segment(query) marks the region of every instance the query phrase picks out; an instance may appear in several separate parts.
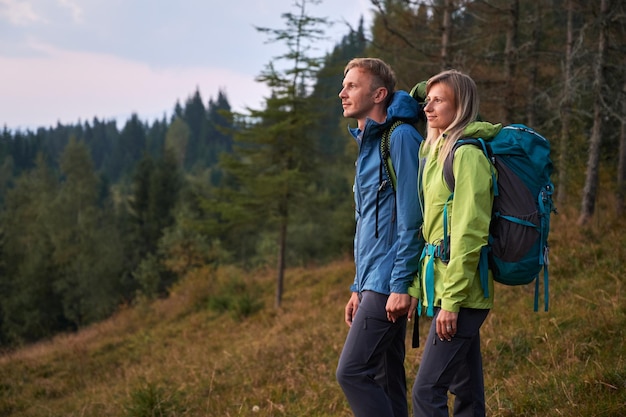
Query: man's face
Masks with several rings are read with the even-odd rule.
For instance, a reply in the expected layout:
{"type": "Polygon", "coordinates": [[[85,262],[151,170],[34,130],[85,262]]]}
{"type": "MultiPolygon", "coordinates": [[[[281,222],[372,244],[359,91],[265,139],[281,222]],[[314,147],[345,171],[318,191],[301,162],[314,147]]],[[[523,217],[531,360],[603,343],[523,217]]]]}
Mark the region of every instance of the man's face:
{"type": "Polygon", "coordinates": [[[375,102],[376,90],[372,91],[371,87],[372,81],[372,74],[359,68],[352,68],[346,74],[342,83],[343,87],[339,94],[343,109],[343,116],[347,118],[353,118],[359,120],[364,120],[369,116],[375,106],[375,102]]]}

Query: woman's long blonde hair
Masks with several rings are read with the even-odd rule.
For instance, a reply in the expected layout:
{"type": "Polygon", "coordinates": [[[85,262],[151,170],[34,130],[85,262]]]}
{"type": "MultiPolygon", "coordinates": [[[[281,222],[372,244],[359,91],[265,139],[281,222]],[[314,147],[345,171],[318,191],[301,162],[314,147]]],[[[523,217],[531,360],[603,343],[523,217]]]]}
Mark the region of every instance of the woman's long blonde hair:
{"type": "Polygon", "coordinates": [[[443,136],[444,142],[438,157],[441,164],[452,149],[457,140],[462,138],[464,130],[468,124],[476,120],[478,115],[479,105],[479,101],[476,84],[472,78],[465,74],[457,70],[451,69],[439,73],[428,80],[426,87],[427,95],[433,85],[440,83],[447,85],[452,91],[456,108],[456,114],[454,119],[443,134],[439,135],[436,129],[428,127],[427,134],[426,143],[431,146],[431,152],[435,151],[435,145],[439,139],[443,136]]]}

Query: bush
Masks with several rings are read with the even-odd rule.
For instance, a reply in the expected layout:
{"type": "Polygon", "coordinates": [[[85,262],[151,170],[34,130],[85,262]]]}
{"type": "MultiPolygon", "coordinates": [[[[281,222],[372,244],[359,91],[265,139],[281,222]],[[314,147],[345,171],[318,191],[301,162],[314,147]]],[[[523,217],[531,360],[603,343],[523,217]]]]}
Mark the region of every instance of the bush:
{"type": "Polygon", "coordinates": [[[184,408],[181,405],[176,393],[169,393],[163,388],[151,382],[147,382],[142,386],[134,390],[130,394],[130,398],[125,407],[126,417],[174,417],[185,412],[184,408]]]}
{"type": "Polygon", "coordinates": [[[215,295],[209,296],[208,305],[211,310],[221,313],[229,312],[234,319],[241,319],[249,316],[258,311],[263,307],[263,303],[259,297],[260,289],[252,284],[244,282],[241,278],[236,277],[221,283],[218,287],[215,295]]]}

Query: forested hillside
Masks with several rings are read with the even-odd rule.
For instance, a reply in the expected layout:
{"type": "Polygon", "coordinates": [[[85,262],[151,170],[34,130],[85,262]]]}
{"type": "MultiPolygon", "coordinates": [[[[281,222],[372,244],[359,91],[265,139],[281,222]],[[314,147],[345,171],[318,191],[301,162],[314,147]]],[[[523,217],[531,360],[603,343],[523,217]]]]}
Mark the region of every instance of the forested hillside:
{"type": "MultiPolygon", "coordinates": [[[[0,414],[4,417],[156,417],[222,417],[227,416],[292,417],[347,417],[353,415],[334,374],[348,328],[343,321],[343,309],[349,295],[348,284],[354,276],[354,262],[347,257],[322,266],[287,268],[283,307],[273,308],[274,272],[264,268],[247,270],[229,265],[199,267],[175,284],[168,299],[142,300],[133,307],[123,309],[110,318],[70,334],[64,334],[0,356],[0,414]]],[[[551,244],[550,311],[533,313],[533,286],[511,287],[496,285],[496,303],[481,331],[487,415],[493,417],[620,417],[626,415],[626,314],[623,279],[626,267],[622,261],[626,255],[625,219],[604,214],[600,223],[583,229],[568,227],[576,210],[563,210],[554,220],[551,244]]],[[[420,319],[421,349],[410,348],[412,325],[408,328],[406,366],[407,379],[412,382],[419,366],[430,319],[420,319]]],[[[597,203],[605,211],[614,201],[604,192],[597,203]]]]}
{"type": "Polygon", "coordinates": [[[372,27],[349,28],[327,56],[316,56],[308,46],[325,33],[326,19],[309,16],[304,6],[286,18],[286,29],[258,28],[270,41],[285,44],[285,54],[268,58],[268,67],[259,70],[258,81],[268,84],[273,93],[262,108],[234,114],[223,91],[206,101],[197,90],[183,103],[175,103],[171,118],[144,122],[135,116],[124,122],[98,119],[22,132],[2,129],[0,140],[0,346],[11,348],[67,331],[74,331],[106,318],[124,306],[159,297],[167,297],[172,285],[200,268],[233,265],[243,268],[267,267],[276,271],[275,307],[281,305],[283,286],[291,285],[283,271],[289,266],[320,264],[350,255],[353,224],[351,184],[356,147],[347,133],[338,97],[344,64],[354,56],[380,56],[395,67],[402,90],[450,66],[469,73],[479,85],[482,118],[493,122],[529,124],[550,140],[553,151],[557,207],[574,207],[573,229],[604,221],[603,209],[623,214],[626,170],[626,12],[623,1],[437,0],[433,1],[371,0],[374,17],[372,27]],[[601,182],[614,206],[596,207],[601,182]]]}

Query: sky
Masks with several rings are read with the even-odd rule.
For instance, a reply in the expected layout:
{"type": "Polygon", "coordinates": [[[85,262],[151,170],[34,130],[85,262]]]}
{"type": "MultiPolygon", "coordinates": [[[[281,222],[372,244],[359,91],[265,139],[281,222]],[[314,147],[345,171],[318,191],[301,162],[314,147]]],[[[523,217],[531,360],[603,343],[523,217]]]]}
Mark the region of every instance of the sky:
{"type": "MultiPolygon", "coordinates": [[[[0,127],[14,131],[91,121],[96,117],[100,120],[116,120],[121,127],[134,112],[142,120],[148,122],[170,116],[177,101],[182,104],[198,90],[205,104],[223,90],[233,110],[244,111],[248,107],[259,109],[268,93],[267,86],[254,80],[274,58],[286,52],[286,44],[268,42],[268,36],[254,27],[284,29],[287,23],[281,14],[298,12],[294,0],[87,0],[0,0],[0,127]]],[[[356,28],[361,17],[365,18],[365,29],[371,20],[370,0],[324,0],[318,4],[306,3],[310,16],[327,18],[332,24],[326,31],[327,40],[316,43],[312,55],[323,56],[349,32],[349,25],[356,28]]]]}

